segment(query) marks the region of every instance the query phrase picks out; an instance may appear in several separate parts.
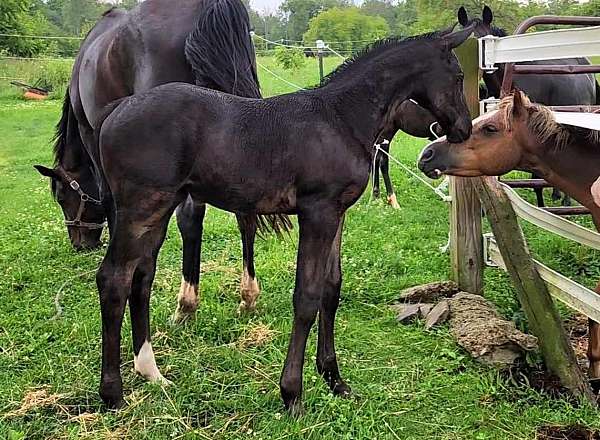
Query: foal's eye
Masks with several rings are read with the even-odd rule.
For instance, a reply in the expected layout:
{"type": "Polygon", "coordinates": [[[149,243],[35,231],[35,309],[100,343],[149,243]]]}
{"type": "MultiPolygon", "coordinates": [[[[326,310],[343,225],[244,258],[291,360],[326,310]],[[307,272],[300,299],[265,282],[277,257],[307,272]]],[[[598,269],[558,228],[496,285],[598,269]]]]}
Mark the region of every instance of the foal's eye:
{"type": "Polygon", "coordinates": [[[498,128],[493,125],[485,125],[482,129],[484,133],[489,134],[493,134],[498,132],[498,128]]]}

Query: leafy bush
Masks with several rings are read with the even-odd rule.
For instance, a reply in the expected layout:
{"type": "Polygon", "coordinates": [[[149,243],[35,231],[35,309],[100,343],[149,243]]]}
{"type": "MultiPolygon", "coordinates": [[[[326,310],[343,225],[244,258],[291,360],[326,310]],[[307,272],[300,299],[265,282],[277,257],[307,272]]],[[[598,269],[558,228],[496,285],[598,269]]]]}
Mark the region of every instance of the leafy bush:
{"type": "Polygon", "coordinates": [[[295,70],[301,67],[305,64],[305,57],[302,51],[298,49],[291,48],[287,48],[282,46],[278,46],[275,50],[275,59],[278,65],[287,70],[295,70]]]}
{"type": "Polygon", "coordinates": [[[303,38],[306,43],[313,43],[320,39],[326,41],[324,43],[333,42],[332,47],[337,50],[348,51],[355,51],[365,46],[366,43],[384,37],[390,33],[389,25],[383,17],[366,15],[354,6],[349,8],[336,8],[330,9],[319,14],[309,21],[309,27],[303,38]]]}

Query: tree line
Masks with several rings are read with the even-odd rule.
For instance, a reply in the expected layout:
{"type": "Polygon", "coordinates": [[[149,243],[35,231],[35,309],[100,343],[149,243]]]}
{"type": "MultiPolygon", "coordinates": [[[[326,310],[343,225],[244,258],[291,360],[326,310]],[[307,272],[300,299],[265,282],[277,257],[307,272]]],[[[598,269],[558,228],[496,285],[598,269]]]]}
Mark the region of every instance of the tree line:
{"type": "MultiPolygon", "coordinates": [[[[316,40],[321,38],[337,50],[347,52],[358,50],[373,40],[387,36],[407,36],[444,28],[456,22],[456,12],[460,6],[465,6],[471,15],[479,15],[485,3],[493,9],[495,18],[494,24],[512,33],[518,23],[527,17],[542,14],[599,16],[600,12],[600,0],[591,0],[586,3],[580,3],[575,0],[550,0],[546,2],[511,0],[366,0],[358,7],[350,0],[284,0],[275,12],[264,13],[253,9],[247,0],[243,0],[249,11],[252,26],[256,34],[264,39],[293,45],[314,46],[316,40]]],[[[44,55],[73,56],[78,48],[79,40],[20,38],[5,35],[60,36],[84,37],[104,11],[115,5],[101,0],[0,0],[0,54],[24,57],[44,55]]],[[[121,0],[117,6],[129,9],[137,4],[137,0],[121,0]]],[[[272,49],[273,45],[263,40],[256,40],[257,49],[272,49]]]]}

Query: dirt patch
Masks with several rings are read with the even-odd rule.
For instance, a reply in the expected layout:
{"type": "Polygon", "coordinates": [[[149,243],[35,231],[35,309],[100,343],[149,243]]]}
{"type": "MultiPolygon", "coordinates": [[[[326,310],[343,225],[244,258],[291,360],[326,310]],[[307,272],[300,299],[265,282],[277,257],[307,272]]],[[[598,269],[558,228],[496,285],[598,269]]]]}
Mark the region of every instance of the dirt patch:
{"type": "Polygon", "coordinates": [[[276,333],[275,331],[265,324],[261,323],[254,325],[247,329],[242,336],[238,339],[237,344],[238,348],[245,349],[251,347],[258,347],[263,346],[270,342],[274,337],[276,333]]]}
{"type": "Polygon", "coordinates": [[[65,396],[64,394],[50,394],[45,386],[44,388],[38,389],[32,389],[27,392],[22,399],[20,407],[5,414],[8,417],[20,417],[25,415],[31,411],[37,410],[41,408],[61,406],[60,403],[65,396]]]}
{"type": "Polygon", "coordinates": [[[536,440],[600,440],[600,436],[597,430],[591,430],[591,429],[581,425],[574,425],[570,426],[543,426],[539,428],[536,433],[536,440]]]}
{"type": "Polygon", "coordinates": [[[564,323],[565,330],[568,336],[575,353],[578,364],[582,369],[583,371],[587,371],[588,365],[587,353],[588,341],[588,318],[580,314],[575,314],[567,319],[564,323]]]}

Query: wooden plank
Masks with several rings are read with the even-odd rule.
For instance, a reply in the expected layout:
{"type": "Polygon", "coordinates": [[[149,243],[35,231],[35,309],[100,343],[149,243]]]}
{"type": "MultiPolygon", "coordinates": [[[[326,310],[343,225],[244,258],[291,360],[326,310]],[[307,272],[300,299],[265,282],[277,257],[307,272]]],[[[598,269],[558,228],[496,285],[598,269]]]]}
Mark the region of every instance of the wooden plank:
{"type": "Polygon", "coordinates": [[[528,249],[526,242],[511,203],[501,184],[493,177],[475,178],[474,184],[484,207],[506,267],[516,289],[518,298],[528,319],[531,330],[538,338],[541,351],[548,369],[560,378],[562,384],[576,396],[586,398],[595,406],[595,398],[584,376],[578,366],[575,355],[564,330],[558,313],[544,282],[537,271],[528,249]]]}
{"type": "Polygon", "coordinates": [[[512,188],[545,188],[552,187],[552,185],[543,179],[501,179],[500,181],[505,184],[512,188]]]}
{"type": "MultiPolygon", "coordinates": [[[[600,295],[557,272],[551,269],[540,262],[534,259],[535,266],[542,279],[545,283],[550,295],[562,302],[573,309],[600,323],[600,295]]],[[[507,270],[496,242],[492,234],[484,234],[485,242],[485,248],[487,257],[490,262],[504,270],[507,270]]]]}
{"type": "Polygon", "coordinates": [[[553,214],[561,216],[576,215],[589,215],[590,213],[589,209],[583,206],[562,206],[558,207],[542,207],[543,210],[553,214]]]}
{"type": "MultiPolygon", "coordinates": [[[[481,217],[481,206],[471,178],[450,177],[449,190],[452,201],[450,208],[450,249],[452,273],[452,277],[462,290],[481,295],[483,287],[483,251],[481,217]]],[[[464,89],[466,101],[473,119],[479,115],[479,89],[478,48],[477,41],[473,38],[468,40],[455,50],[464,73],[464,89]]]]}

